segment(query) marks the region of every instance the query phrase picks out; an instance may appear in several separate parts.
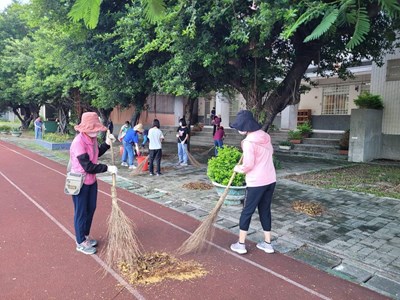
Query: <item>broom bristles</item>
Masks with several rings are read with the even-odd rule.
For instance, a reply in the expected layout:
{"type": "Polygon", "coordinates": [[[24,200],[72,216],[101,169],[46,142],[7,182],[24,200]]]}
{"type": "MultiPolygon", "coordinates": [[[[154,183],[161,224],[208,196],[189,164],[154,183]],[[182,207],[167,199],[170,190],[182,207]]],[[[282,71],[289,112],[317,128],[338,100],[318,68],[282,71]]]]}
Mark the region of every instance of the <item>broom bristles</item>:
{"type": "MultiPolygon", "coordinates": [[[[204,248],[207,237],[211,240],[213,239],[214,229],[213,225],[223,204],[226,197],[229,191],[229,189],[235,177],[236,173],[234,171],[223,193],[220,197],[216,205],[210,213],[206,218],[189,238],[177,249],[177,253],[181,255],[186,254],[192,252],[198,252],[204,248]]],[[[243,156],[239,159],[239,164],[241,163],[243,156]]]]}
{"type": "Polygon", "coordinates": [[[142,171],[145,164],[148,163],[149,156],[145,156],[147,157],[139,164],[138,164],[137,168],[130,173],[131,177],[133,175],[139,175],[142,171]]]}
{"type": "MultiPolygon", "coordinates": [[[[107,238],[108,242],[104,252],[105,261],[107,265],[112,266],[119,262],[125,262],[132,265],[135,262],[136,258],[142,254],[141,250],[141,246],[134,231],[135,227],[133,223],[124,213],[119,206],[114,197],[113,200],[111,213],[107,219],[108,228],[107,233],[107,238]]],[[[114,186],[111,190],[115,190],[114,186]]]]}
{"type": "Polygon", "coordinates": [[[197,167],[201,167],[201,165],[191,154],[188,150],[187,151],[185,147],[185,150],[191,164],[197,167]]]}
{"type": "MultiPolygon", "coordinates": [[[[112,206],[111,213],[107,220],[108,229],[107,230],[107,245],[104,251],[105,262],[108,266],[112,267],[121,262],[125,262],[131,265],[135,262],[135,260],[141,253],[141,246],[134,231],[134,224],[124,213],[119,206],[116,187],[116,175],[112,173],[112,183],[111,190],[112,206]]],[[[115,164],[114,160],[113,147],[111,142],[111,149],[112,163],[115,164]]]]}

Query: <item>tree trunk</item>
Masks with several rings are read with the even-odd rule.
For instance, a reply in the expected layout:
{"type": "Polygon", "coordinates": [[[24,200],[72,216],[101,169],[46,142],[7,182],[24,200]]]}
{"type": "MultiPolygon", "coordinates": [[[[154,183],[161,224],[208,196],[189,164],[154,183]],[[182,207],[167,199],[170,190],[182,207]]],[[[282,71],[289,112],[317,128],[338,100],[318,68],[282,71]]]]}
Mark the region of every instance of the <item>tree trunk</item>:
{"type": "MultiPolygon", "coordinates": [[[[113,109],[111,108],[106,109],[100,108],[99,110],[99,114],[101,118],[102,122],[103,125],[108,128],[109,122],[109,118],[111,113],[113,109]]],[[[101,139],[104,143],[106,139],[106,132],[102,132],[101,135],[101,139]]]]}
{"type": "Polygon", "coordinates": [[[185,120],[187,120],[187,125],[189,137],[187,144],[187,148],[189,152],[190,150],[190,143],[191,131],[191,127],[193,120],[193,111],[195,100],[198,98],[195,98],[189,97],[187,102],[185,106],[185,110],[184,117],[185,115],[185,120]]]}
{"type": "Polygon", "coordinates": [[[62,107],[61,106],[58,110],[58,132],[62,134],[67,134],[69,133],[68,128],[69,119],[68,116],[68,109],[66,109],[62,107]]]}
{"type": "Polygon", "coordinates": [[[31,109],[28,106],[24,107],[18,107],[24,109],[25,113],[22,117],[17,109],[19,108],[13,107],[12,108],[13,113],[17,116],[17,118],[20,120],[22,129],[27,129],[29,126],[32,120],[38,116],[39,116],[38,110],[32,113],[31,109]]]}
{"type": "Polygon", "coordinates": [[[143,109],[143,107],[149,94],[141,93],[135,97],[135,100],[133,104],[135,105],[135,110],[133,114],[131,120],[131,124],[133,128],[139,121],[141,113],[143,109]]]}
{"type": "Polygon", "coordinates": [[[294,105],[300,103],[300,95],[299,90],[302,78],[315,56],[316,50],[311,50],[310,48],[318,47],[318,44],[307,48],[304,46],[297,52],[296,59],[284,80],[279,85],[276,90],[269,95],[263,106],[263,110],[266,114],[266,118],[262,130],[267,131],[277,114],[283,110],[289,105],[294,105]]]}

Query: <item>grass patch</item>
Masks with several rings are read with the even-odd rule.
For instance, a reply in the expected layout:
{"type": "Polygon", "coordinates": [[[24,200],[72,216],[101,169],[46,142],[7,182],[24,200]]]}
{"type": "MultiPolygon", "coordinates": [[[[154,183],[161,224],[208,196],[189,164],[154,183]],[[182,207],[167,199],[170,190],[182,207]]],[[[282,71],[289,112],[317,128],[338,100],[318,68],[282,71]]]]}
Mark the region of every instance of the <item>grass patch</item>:
{"type": "Polygon", "coordinates": [[[381,197],[388,197],[400,199],[400,166],[385,166],[377,165],[364,164],[332,170],[327,170],[299,175],[288,176],[287,178],[301,183],[322,188],[326,188],[343,189],[358,192],[369,193],[381,197]]]}
{"type": "Polygon", "coordinates": [[[43,135],[43,139],[49,142],[54,143],[61,143],[70,142],[73,140],[73,136],[71,135],[64,134],[66,135],[64,135],[56,133],[47,133],[43,135]]]}

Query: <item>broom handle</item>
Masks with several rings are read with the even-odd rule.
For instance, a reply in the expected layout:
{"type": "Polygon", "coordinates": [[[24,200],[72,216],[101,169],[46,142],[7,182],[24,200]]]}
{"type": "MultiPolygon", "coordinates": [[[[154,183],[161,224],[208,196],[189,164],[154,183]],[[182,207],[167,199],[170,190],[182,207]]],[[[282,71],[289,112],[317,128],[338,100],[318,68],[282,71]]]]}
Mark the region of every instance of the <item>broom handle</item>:
{"type": "MultiPolygon", "coordinates": [[[[233,173],[227,185],[223,194],[222,194],[220,199],[225,198],[234,179],[236,175],[236,173],[234,170],[233,173]]],[[[243,154],[242,154],[238,163],[239,164],[241,164],[243,160],[243,154]]]]}
{"type": "MultiPolygon", "coordinates": [[[[115,165],[114,153],[113,148],[113,143],[111,140],[110,145],[111,155],[112,165],[116,166],[115,165]]],[[[112,177],[112,184],[114,188],[116,185],[116,176],[113,172],[112,177]]],[[[110,130],[107,130],[107,138],[110,134],[110,130]]]]}

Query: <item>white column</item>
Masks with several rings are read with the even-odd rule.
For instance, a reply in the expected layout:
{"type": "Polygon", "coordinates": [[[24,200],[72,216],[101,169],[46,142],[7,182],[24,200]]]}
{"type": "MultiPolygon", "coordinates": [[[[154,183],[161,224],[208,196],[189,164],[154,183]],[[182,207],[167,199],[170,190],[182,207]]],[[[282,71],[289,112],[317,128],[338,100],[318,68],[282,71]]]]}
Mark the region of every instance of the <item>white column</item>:
{"type": "Polygon", "coordinates": [[[222,121],[221,125],[224,127],[229,127],[229,113],[230,105],[229,101],[222,93],[218,92],[216,94],[216,106],[215,104],[216,111],[216,115],[221,114],[222,121]]]}
{"type": "Polygon", "coordinates": [[[296,129],[297,125],[297,120],[298,104],[296,105],[290,105],[285,108],[281,113],[281,129],[289,129],[291,130],[296,129]]]}

